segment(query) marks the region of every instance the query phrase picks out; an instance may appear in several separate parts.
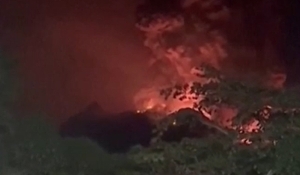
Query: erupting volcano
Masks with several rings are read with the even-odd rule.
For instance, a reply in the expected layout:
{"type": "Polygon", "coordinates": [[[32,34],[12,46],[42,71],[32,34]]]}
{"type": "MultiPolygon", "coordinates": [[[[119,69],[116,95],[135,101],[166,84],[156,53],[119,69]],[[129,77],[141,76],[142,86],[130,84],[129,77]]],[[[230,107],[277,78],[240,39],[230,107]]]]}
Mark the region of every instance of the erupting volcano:
{"type": "MultiPolygon", "coordinates": [[[[214,92],[225,87],[221,84],[230,79],[238,82],[250,77],[250,81],[262,88],[277,92],[283,90],[286,76],[282,65],[275,59],[273,64],[269,61],[272,56],[276,42],[270,43],[270,36],[266,36],[251,44],[251,37],[249,42],[235,39],[233,32],[232,21],[236,20],[237,10],[222,1],[199,0],[193,1],[168,1],[164,2],[148,1],[138,7],[136,28],[143,34],[145,47],[151,52],[151,58],[148,63],[150,76],[145,78],[148,82],[136,92],[132,100],[135,107],[135,112],[126,114],[132,116],[132,122],[139,117],[145,117],[151,119],[142,122],[146,129],[145,133],[150,137],[149,131],[155,124],[167,121],[174,127],[186,126],[185,120],[177,119],[182,116],[197,117],[197,121],[226,135],[233,130],[242,134],[263,132],[263,127],[261,121],[268,119],[273,110],[278,110],[277,106],[269,106],[269,96],[255,99],[258,105],[254,106],[251,113],[247,114],[250,120],[238,125],[234,124],[234,120],[243,110],[243,100],[238,104],[228,104],[229,100],[214,92]]],[[[203,135],[208,129],[199,128],[193,136],[203,135]]],[[[248,144],[252,142],[242,135],[237,141],[248,144]]],[[[143,140],[144,146],[150,140],[143,140]]],[[[108,132],[118,132],[116,128],[108,132]]],[[[127,121],[124,125],[132,127],[127,121]]],[[[244,84],[239,87],[241,89],[245,88],[244,84]]],[[[178,132],[176,128],[171,134],[178,132]]],[[[112,118],[110,123],[115,123],[112,118]]],[[[119,115],[112,117],[117,119],[119,115]]],[[[231,94],[232,98],[236,94],[231,94]]],[[[135,139],[135,143],[140,142],[135,139]]]]}
{"type": "Polygon", "coordinates": [[[67,175],[201,175],[300,175],[300,141],[300,86],[290,84],[293,75],[289,65],[298,61],[285,60],[285,56],[300,57],[300,36],[294,36],[299,45],[288,49],[288,35],[282,21],[288,18],[282,11],[287,0],[134,0],[114,1],[110,0],[60,1],[44,1],[30,0],[25,2],[4,0],[0,5],[3,9],[0,16],[0,44],[5,53],[0,61],[1,114],[0,119],[0,174],[67,175]]]}
{"type": "MultiPolygon", "coordinates": [[[[183,1],[180,12],[174,12],[164,13],[158,12],[150,14],[142,14],[146,12],[141,6],[142,11],[136,27],[144,33],[144,45],[150,49],[152,53],[152,58],[149,65],[155,74],[147,86],[139,91],[134,98],[134,102],[136,107],[139,112],[151,110],[157,112],[162,113],[166,115],[177,111],[183,108],[190,108],[204,112],[209,119],[213,119],[215,114],[209,113],[205,107],[200,108],[194,105],[201,102],[204,98],[205,94],[196,94],[192,92],[192,85],[196,82],[202,85],[219,81],[217,77],[213,77],[200,65],[207,65],[221,71],[227,71],[226,63],[231,62],[234,54],[232,50],[242,52],[240,47],[236,48],[229,43],[224,30],[222,30],[228,23],[231,19],[229,8],[224,5],[221,1],[214,2],[210,1],[183,1]],[[175,93],[174,98],[168,98],[162,93],[167,90],[171,91],[168,96],[175,93]],[[171,88],[183,86],[179,92],[171,88]]],[[[284,72],[270,72],[270,75],[265,74],[264,78],[258,80],[264,86],[280,89],[282,88],[286,78],[284,72]]],[[[235,114],[234,110],[230,109],[232,116],[222,116],[225,118],[232,118],[235,114]]],[[[244,47],[244,54],[251,54],[251,48],[246,51],[244,47]]]]}
{"type": "MultiPolygon", "coordinates": [[[[270,48],[274,47],[270,43],[268,38],[264,39],[264,49],[254,49],[258,46],[250,47],[237,45],[231,42],[228,32],[228,24],[235,19],[229,7],[222,1],[214,1],[205,0],[201,1],[182,1],[176,5],[177,8],[171,9],[147,10],[147,6],[151,6],[151,2],[146,3],[140,7],[138,18],[137,28],[144,34],[144,45],[152,52],[152,58],[149,64],[150,70],[155,73],[146,86],[136,93],[134,101],[138,113],[149,111],[158,114],[153,116],[154,120],[158,120],[178,111],[185,108],[189,108],[199,112],[199,115],[205,117],[217,125],[225,128],[238,129],[233,124],[233,119],[239,112],[237,108],[220,103],[217,105],[205,105],[206,93],[197,92],[197,87],[201,89],[210,84],[217,84],[225,76],[233,77],[239,79],[243,79],[243,77],[249,77],[249,73],[237,69],[238,66],[228,66],[238,57],[255,60],[256,59],[264,59],[263,55],[266,57],[271,57],[270,48]],[[210,71],[209,67],[217,71],[222,74],[217,75],[210,71]]],[[[257,70],[250,70],[251,73],[255,72],[252,80],[258,83],[262,87],[273,90],[281,90],[284,86],[286,76],[280,64],[275,64],[267,63],[267,67],[260,71],[257,64],[253,67],[257,70]]],[[[260,122],[254,118],[243,126],[239,127],[244,132],[258,132],[261,128],[260,122]]]]}

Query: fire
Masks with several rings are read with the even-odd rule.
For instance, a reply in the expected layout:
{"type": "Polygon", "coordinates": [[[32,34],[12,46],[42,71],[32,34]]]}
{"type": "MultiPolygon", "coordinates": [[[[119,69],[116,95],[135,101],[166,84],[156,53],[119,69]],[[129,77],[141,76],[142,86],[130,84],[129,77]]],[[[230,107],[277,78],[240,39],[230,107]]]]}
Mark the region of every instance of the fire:
{"type": "MultiPolygon", "coordinates": [[[[175,47],[165,47],[161,37],[166,33],[170,33],[180,31],[184,27],[185,23],[184,19],[179,16],[153,16],[153,21],[142,20],[137,26],[145,35],[144,45],[152,51],[154,58],[149,62],[149,66],[156,66],[161,67],[160,74],[146,87],[137,92],[133,100],[136,107],[139,112],[148,111],[155,111],[163,114],[166,116],[171,113],[173,113],[183,108],[191,108],[196,110],[200,110],[195,107],[195,103],[198,103],[205,98],[203,95],[198,95],[190,93],[190,89],[195,81],[203,85],[213,81],[218,81],[217,79],[205,77],[205,73],[203,69],[200,69],[195,66],[203,63],[208,64],[216,68],[220,68],[220,61],[225,59],[227,56],[226,52],[223,48],[225,41],[217,32],[210,33],[211,36],[209,41],[198,46],[194,53],[187,51],[190,49],[184,45],[180,45],[175,47]],[[180,90],[180,95],[176,98],[166,98],[160,94],[161,90],[178,85],[186,85],[185,89],[180,90]]],[[[211,116],[203,109],[201,109],[209,119],[211,116]]]]}
{"type": "MultiPolygon", "coordinates": [[[[150,61],[149,66],[160,65],[162,68],[161,74],[146,87],[137,92],[133,100],[138,112],[151,111],[159,112],[165,116],[184,108],[191,108],[197,110],[209,119],[213,120],[218,115],[225,114],[225,109],[221,109],[218,113],[215,114],[208,112],[209,109],[200,108],[202,109],[195,108],[195,103],[199,103],[206,96],[189,93],[194,82],[197,82],[203,85],[213,81],[218,81],[217,79],[205,77],[205,71],[202,69],[198,69],[195,65],[203,64],[204,63],[216,68],[220,68],[220,62],[228,57],[224,48],[223,48],[227,41],[216,31],[208,34],[210,39],[197,47],[194,53],[188,52],[189,48],[183,45],[169,48],[164,46],[162,42],[162,38],[163,34],[177,31],[184,27],[185,23],[182,17],[178,16],[173,17],[169,16],[154,16],[152,21],[142,20],[137,26],[145,35],[144,45],[152,51],[154,58],[150,61]],[[161,95],[160,90],[175,86],[178,84],[186,85],[186,88],[180,91],[180,95],[177,99],[171,97],[166,99],[161,95]]],[[[225,119],[232,118],[233,113],[227,113],[225,119]]]]}
{"type": "Polygon", "coordinates": [[[198,102],[201,98],[201,96],[197,96],[194,94],[189,93],[188,90],[184,91],[180,95],[177,99],[171,97],[167,99],[162,95],[161,96],[160,90],[165,88],[163,87],[159,87],[161,88],[147,88],[143,89],[137,93],[134,100],[137,107],[139,111],[149,111],[153,110],[157,112],[159,112],[166,115],[173,113],[183,108],[194,108],[194,104],[198,102]]]}
{"type": "MultiPolygon", "coordinates": [[[[154,15],[150,18],[141,20],[137,25],[137,28],[144,33],[145,38],[144,45],[152,51],[153,58],[149,63],[149,67],[158,66],[160,69],[159,75],[150,81],[149,85],[136,93],[133,100],[138,112],[153,111],[162,114],[162,116],[166,116],[179,110],[185,108],[192,108],[211,120],[225,128],[236,129],[232,123],[234,117],[238,114],[238,110],[232,107],[222,106],[217,107],[213,106],[204,108],[195,107],[194,103],[198,103],[205,98],[205,94],[196,95],[190,93],[189,89],[195,81],[203,85],[213,81],[217,82],[218,79],[205,77],[205,71],[196,67],[203,63],[220,70],[222,61],[226,60],[228,57],[225,47],[227,43],[225,38],[217,30],[211,31],[206,31],[206,25],[195,27],[201,31],[197,33],[202,37],[195,48],[188,47],[189,43],[181,44],[188,41],[184,40],[178,46],[169,46],[169,40],[164,38],[165,34],[179,33],[183,31],[186,24],[183,16],[154,15]],[[186,85],[186,89],[181,89],[179,97],[175,98],[166,98],[161,94],[161,90],[178,85],[186,85]]],[[[286,77],[281,73],[269,75],[270,80],[266,82],[267,86],[275,86],[275,88],[282,88],[286,77]]],[[[261,126],[258,120],[254,119],[239,129],[244,132],[248,133],[261,131],[261,126]]],[[[245,138],[240,141],[249,145],[251,142],[245,138]]],[[[222,15],[229,16],[228,14],[222,11],[222,15]]],[[[186,39],[191,40],[194,42],[194,39],[186,39]]]]}

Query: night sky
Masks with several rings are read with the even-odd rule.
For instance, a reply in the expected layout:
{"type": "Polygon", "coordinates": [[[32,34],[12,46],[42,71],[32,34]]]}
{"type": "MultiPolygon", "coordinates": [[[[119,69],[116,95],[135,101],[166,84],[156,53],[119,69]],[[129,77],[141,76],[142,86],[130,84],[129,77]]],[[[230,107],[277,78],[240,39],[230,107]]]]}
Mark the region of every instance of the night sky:
{"type": "Polygon", "coordinates": [[[143,41],[135,27],[135,9],[139,2],[138,0],[115,1],[107,0],[96,1],[90,0],[86,1],[66,0],[59,1],[49,0],[44,1],[34,0],[25,1],[17,0],[5,0],[0,2],[0,21],[0,42],[2,50],[10,57],[19,60],[18,71],[20,75],[22,95],[18,108],[20,112],[42,111],[55,118],[62,120],[80,110],[93,101],[97,100],[105,110],[116,112],[131,108],[131,99],[134,93],[141,85],[147,62],[147,53],[142,44],[143,41]]]}
{"type": "MultiPolygon", "coordinates": [[[[29,0],[25,1],[19,0],[0,0],[0,47],[8,57],[17,59],[19,64],[17,69],[20,76],[21,96],[17,108],[20,113],[27,113],[40,110],[60,121],[77,112],[93,101],[97,101],[105,110],[117,112],[132,108],[131,101],[134,92],[141,87],[147,73],[146,66],[149,55],[146,49],[142,44],[142,39],[135,27],[135,14],[136,6],[143,0],[87,0],[83,1],[73,0],[29,0]]],[[[284,0],[284,11],[285,15],[282,30],[284,34],[281,47],[277,49],[281,59],[292,79],[296,79],[299,66],[300,59],[299,19],[296,13],[299,13],[299,0],[295,2],[284,0]]],[[[267,35],[270,30],[265,30],[267,35]]]]}

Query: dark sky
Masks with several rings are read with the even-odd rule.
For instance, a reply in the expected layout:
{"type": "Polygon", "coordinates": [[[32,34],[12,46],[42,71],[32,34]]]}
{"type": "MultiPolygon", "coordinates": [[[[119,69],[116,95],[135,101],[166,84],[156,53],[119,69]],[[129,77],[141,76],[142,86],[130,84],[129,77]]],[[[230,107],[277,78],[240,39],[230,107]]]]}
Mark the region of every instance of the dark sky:
{"type": "MultiPolygon", "coordinates": [[[[147,72],[146,65],[148,56],[146,48],[142,44],[142,39],[135,27],[135,7],[143,0],[87,0],[83,1],[73,0],[0,0],[0,47],[9,57],[17,59],[19,63],[18,68],[22,93],[18,109],[19,112],[42,111],[47,113],[54,119],[62,120],[79,111],[91,102],[96,100],[106,110],[117,112],[132,108],[131,100],[134,93],[142,84],[147,72]]],[[[299,45],[299,26],[294,13],[299,11],[295,3],[286,5],[294,8],[285,10],[291,13],[284,20],[285,39],[281,42],[284,46],[279,47],[275,50],[283,50],[282,59],[286,60],[289,77],[296,77],[297,72],[292,70],[298,70],[299,63],[295,61],[299,54],[299,45]],[[294,39],[295,43],[288,44],[294,39]],[[288,68],[293,66],[296,68],[288,68]]],[[[259,31],[264,31],[269,38],[277,38],[272,35],[273,26],[265,26],[259,31]]],[[[273,1],[265,0],[267,9],[269,9],[268,3],[273,1]]],[[[270,16],[265,18],[272,19],[272,12],[270,16]]],[[[263,15],[267,11],[262,9],[263,15]]],[[[251,11],[249,17],[253,17],[251,11]]]]}
{"type": "Polygon", "coordinates": [[[113,111],[120,111],[131,107],[131,100],[133,92],[141,85],[146,64],[147,55],[138,32],[135,28],[134,12],[139,0],[122,0],[117,1],[107,0],[96,1],[90,0],[86,1],[68,0],[30,0],[26,1],[16,0],[1,0],[0,5],[0,43],[2,48],[10,57],[15,58],[19,61],[18,70],[21,76],[21,88],[23,96],[20,101],[20,107],[28,112],[40,110],[47,113],[55,119],[64,119],[70,115],[78,112],[92,101],[97,100],[104,109],[113,111]]]}

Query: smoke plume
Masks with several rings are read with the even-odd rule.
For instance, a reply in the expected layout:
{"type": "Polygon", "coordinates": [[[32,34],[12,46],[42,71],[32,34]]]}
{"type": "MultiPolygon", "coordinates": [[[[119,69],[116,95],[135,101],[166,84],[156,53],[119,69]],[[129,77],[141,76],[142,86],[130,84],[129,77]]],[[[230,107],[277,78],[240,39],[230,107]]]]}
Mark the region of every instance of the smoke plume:
{"type": "Polygon", "coordinates": [[[93,101],[97,101],[106,110],[116,112],[131,108],[131,101],[132,93],[140,86],[144,74],[146,53],[142,46],[135,28],[134,12],[139,0],[114,1],[106,0],[73,1],[69,0],[59,1],[39,1],[35,0],[23,1],[13,1],[5,0],[0,3],[1,10],[0,15],[0,32],[1,46],[8,56],[18,60],[18,71],[20,76],[21,95],[17,109],[23,112],[42,111],[60,121],[77,112],[93,101]]]}

